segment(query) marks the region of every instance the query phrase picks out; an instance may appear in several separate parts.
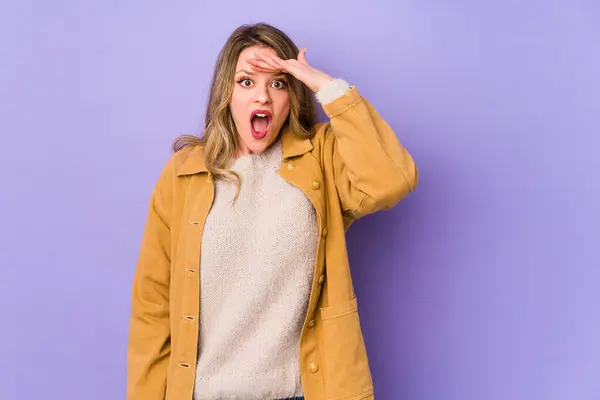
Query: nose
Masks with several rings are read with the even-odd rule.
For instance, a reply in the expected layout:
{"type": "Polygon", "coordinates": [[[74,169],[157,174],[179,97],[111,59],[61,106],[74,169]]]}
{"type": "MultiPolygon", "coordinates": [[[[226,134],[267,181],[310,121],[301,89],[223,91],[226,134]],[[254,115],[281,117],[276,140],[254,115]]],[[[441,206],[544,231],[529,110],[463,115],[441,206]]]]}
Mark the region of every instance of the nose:
{"type": "Polygon", "coordinates": [[[267,87],[260,85],[256,85],[255,88],[255,102],[259,103],[260,104],[269,104],[271,101],[271,99],[269,91],[267,87]]]}

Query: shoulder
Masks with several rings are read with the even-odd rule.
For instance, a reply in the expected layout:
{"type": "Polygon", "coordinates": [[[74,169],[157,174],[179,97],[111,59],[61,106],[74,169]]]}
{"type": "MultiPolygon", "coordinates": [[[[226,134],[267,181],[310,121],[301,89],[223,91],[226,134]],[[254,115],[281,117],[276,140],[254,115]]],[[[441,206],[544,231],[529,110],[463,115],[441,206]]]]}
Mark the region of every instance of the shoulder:
{"type": "Polygon", "coordinates": [[[155,189],[155,194],[162,198],[170,197],[178,184],[186,180],[180,178],[197,173],[205,170],[204,153],[204,147],[200,145],[195,145],[186,147],[173,153],[163,166],[157,181],[155,189]]]}
{"type": "Polygon", "coordinates": [[[161,175],[165,175],[174,179],[178,177],[195,174],[201,172],[206,171],[206,167],[204,153],[204,145],[190,145],[192,146],[187,146],[173,153],[168,160],[163,168],[163,171],[161,175]]]}
{"type": "Polygon", "coordinates": [[[178,199],[182,199],[185,195],[190,180],[184,178],[187,176],[186,171],[191,170],[191,166],[198,165],[198,158],[204,165],[204,157],[203,148],[199,145],[187,147],[173,153],[163,166],[158,178],[155,183],[152,193],[152,200],[161,214],[166,218],[172,215],[174,205],[179,203],[178,199]]]}

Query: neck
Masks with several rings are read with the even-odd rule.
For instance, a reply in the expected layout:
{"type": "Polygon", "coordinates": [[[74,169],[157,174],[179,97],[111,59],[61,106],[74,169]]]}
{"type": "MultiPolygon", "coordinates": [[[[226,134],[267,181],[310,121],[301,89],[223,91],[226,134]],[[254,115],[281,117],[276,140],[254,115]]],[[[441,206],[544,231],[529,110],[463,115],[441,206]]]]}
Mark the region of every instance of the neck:
{"type": "Polygon", "coordinates": [[[240,158],[245,156],[254,155],[259,155],[263,153],[269,149],[278,138],[277,136],[262,150],[257,152],[253,152],[252,150],[247,147],[239,144],[234,155],[234,158],[240,158]]]}

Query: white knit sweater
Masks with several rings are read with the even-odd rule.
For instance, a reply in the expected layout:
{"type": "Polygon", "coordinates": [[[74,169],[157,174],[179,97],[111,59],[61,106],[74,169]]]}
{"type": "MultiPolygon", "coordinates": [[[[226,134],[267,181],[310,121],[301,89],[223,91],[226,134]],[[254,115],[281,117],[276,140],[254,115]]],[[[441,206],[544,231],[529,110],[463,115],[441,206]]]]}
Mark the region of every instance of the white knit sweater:
{"type": "MultiPolygon", "coordinates": [[[[232,183],[221,181],[215,182],[215,198],[205,224],[202,242],[201,267],[199,347],[193,400],[253,400],[278,399],[303,395],[299,366],[299,343],[302,325],[306,314],[318,242],[318,231],[314,207],[301,190],[287,182],[276,173],[282,162],[281,143],[279,139],[261,154],[244,156],[236,160],[231,169],[240,175],[241,185],[238,199],[232,204],[236,188],[232,183]]],[[[323,103],[332,101],[350,88],[345,81],[336,80],[318,93],[316,98],[323,103]]]]}

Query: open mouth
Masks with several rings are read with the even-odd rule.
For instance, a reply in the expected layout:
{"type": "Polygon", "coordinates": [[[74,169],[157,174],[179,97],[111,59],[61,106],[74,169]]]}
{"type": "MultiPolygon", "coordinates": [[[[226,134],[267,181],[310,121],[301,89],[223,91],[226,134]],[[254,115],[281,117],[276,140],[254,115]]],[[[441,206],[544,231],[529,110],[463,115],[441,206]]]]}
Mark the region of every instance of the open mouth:
{"type": "Polygon", "coordinates": [[[269,111],[265,110],[256,110],[251,113],[250,119],[251,135],[256,139],[263,139],[268,134],[271,121],[272,115],[269,111]]]}

